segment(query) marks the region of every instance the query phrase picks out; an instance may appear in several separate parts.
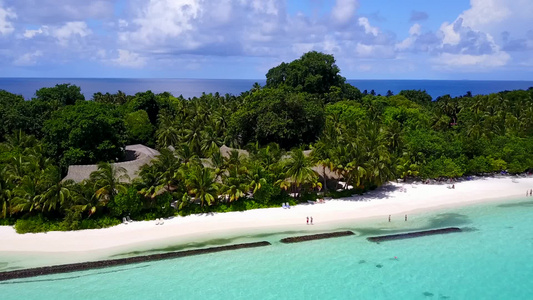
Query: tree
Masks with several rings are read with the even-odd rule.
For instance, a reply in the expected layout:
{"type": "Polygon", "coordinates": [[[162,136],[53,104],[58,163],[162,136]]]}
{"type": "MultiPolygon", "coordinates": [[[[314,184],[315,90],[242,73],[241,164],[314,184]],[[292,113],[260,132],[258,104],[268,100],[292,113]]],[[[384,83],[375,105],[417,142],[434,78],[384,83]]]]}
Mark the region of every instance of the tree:
{"type": "Polygon", "coordinates": [[[46,88],[42,88],[36,91],[36,99],[40,101],[48,102],[52,103],[57,106],[74,105],[78,101],[84,101],[85,99],[84,95],[81,92],[81,90],[79,86],[68,84],[58,84],[54,87],[46,88]]]}
{"type": "Polygon", "coordinates": [[[431,103],[432,99],[431,95],[430,95],[424,90],[401,90],[399,94],[400,95],[404,96],[408,99],[414,102],[422,105],[426,105],[430,103],[431,103]]]}
{"type": "Polygon", "coordinates": [[[305,156],[301,148],[296,148],[290,151],[290,157],[286,164],[286,174],[287,178],[291,180],[294,184],[298,197],[300,192],[300,186],[303,184],[315,184],[318,176],[314,170],[312,170],[311,163],[310,159],[305,156]]]}
{"type": "Polygon", "coordinates": [[[42,185],[43,191],[41,196],[42,208],[43,210],[48,208],[48,211],[55,210],[59,207],[65,207],[67,203],[71,200],[71,189],[74,184],[74,181],[68,180],[63,181],[59,167],[51,166],[44,171],[40,184],[42,185]]]}
{"type": "Polygon", "coordinates": [[[335,63],[335,60],[333,56],[314,51],[305,53],[300,59],[295,60],[288,64],[283,63],[276,67],[270,69],[266,75],[267,81],[266,87],[271,88],[276,88],[284,85],[303,92],[324,94],[329,92],[331,86],[343,87],[345,81],[344,77],[340,76],[340,70],[335,63]]]}
{"type": "Polygon", "coordinates": [[[130,113],[125,116],[125,126],[127,131],[128,141],[129,144],[138,144],[138,143],[150,146],[154,144],[154,140],[153,135],[155,128],[150,122],[148,115],[145,110],[140,110],[135,112],[130,113]]]}
{"type": "Polygon", "coordinates": [[[116,166],[112,164],[104,162],[98,163],[98,169],[90,174],[90,180],[94,182],[96,192],[95,193],[97,198],[105,203],[113,202],[115,197],[119,192],[124,192],[127,188],[124,182],[130,179],[126,171],[123,167],[116,166]]]}
{"type": "Polygon", "coordinates": [[[246,97],[244,104],[232,116],[229,127],[229,134],[231,135],[243,145],[257,141],[261,145],[266,145],[272,142],[280,144],[281,147],[286,149],[297,146],[301,144],[310,143],[316,139],[322,128],[324,123],[324,113],[319,100],[304,93],[291,93],[281,88],[279,89],[264,88],[246,97]]]}
{"type": "Polygon", "coordinates": [[[186,180],[186,184],[189,195],[200,201],[202,208],[206,202],[209,206],[214,202],[218,195],[218,189],[213,172],[208,168],[206,168],[200,165],[195,165],[189,168],[189,173],[186,180]]]}
{"type": "Polygon", "coordinates": [[[45,134],[45,141],[52,157],[59,157],[60,165],[65,168],[69,165],[78,164],[90,164],[99,161],[115,161],[123,157],[126,138],[126,129],[122,117],[117,109],[113,106],[96,103],[91,101],[88,101],[65,107],[53,113],[51,119],[45,122],[44,130],[45,134]]]}
{"type": "Polygon", "coordinates": [[[1,169],[0,172],[0,212],[3,218],[6,218],[10,210],[12,195],[11,186],[9,181],[4,175],[1,169]]]}
{"type": "Polygon", "coordinates": [[[22,115],[20,109],[21,104],[24,103],[24,99],[22,96],[13,94],[8,92],[4,90],[0,90],[0,114],[1,118],[0,125],[0,142],[4,140],[7,135],[18,129],[22,129],[24,123],[21,123],[22,115]]]}

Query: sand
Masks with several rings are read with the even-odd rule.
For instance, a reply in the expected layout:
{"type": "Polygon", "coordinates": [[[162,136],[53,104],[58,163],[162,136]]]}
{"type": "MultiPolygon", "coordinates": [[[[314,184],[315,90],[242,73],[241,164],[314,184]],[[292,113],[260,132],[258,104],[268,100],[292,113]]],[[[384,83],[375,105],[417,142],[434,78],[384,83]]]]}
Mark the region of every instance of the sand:
{"type": "Polygon", "coordinates": [[[137,221],[127,224],[121,224],[112,228],[66,232],[54,232],[18,235],[11,226],[0,226],[0,261],[11,255],[24,255],[36,257],[40,260],[45,256],[52,260],[67,262],[101,258],[110,253],[118,253],[126,249],[148,249],[156,246],[196,242],[222,236],[234,236],[295,230],[302,231],[317,231],[335,227],[335,224],[345,223],[372,218],[382,218],[385,222],[390,214],[393,221],[403,221],[405,213],[412,217],[425,212],[446,208],[464,206],[484,202],[514,200],[525,197],[526,190],[533,189],[533,177],[487,177],[454,183],[455,188],[451,190],[451,184],[390,183],[365,195],[339,199],[326,199],[325,203],[317,204],[300,204],[289,209],[279,208],[260,209],[243,212],[218,213],[169,218],[161,225],[156,225],[157,221],[137,221]],[[313,216],[314,226],[306,226],[307,216],[313,216]],[[71,259],[65,259],[69,254],[71,259]]]}

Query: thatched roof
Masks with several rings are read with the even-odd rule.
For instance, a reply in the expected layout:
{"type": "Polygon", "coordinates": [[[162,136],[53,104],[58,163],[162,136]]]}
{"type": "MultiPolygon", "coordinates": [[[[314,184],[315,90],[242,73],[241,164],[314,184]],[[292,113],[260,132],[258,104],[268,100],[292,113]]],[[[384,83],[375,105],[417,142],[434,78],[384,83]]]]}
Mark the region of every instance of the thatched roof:
{"type": "Polygon", "coordinates": [[[249,156],[249,155],[248,151],[242,149],[238,149],[227,147],[226,145],[222,145],[220,148],[221,155],[226,158],[228,158],[229,157],[231,152],[234,150],[238,151],[240,156],[249,156]]]}
{"type": "MultiPolygon", "coordinates": [[[[161,154],[156,150],[140,144],[135,145],[129,145],[125,147],[127,161],[116,163],[112,165],[125,168],[131,180],[138,177],[138,171],[142,166],[150,163],[152,159],[161,154]]],[[[91,173],[97,170],[97,165],[69,165],[67,176],[62,180],[66,180],[70,179],[79,182],[89,178],[91,173]]]]}

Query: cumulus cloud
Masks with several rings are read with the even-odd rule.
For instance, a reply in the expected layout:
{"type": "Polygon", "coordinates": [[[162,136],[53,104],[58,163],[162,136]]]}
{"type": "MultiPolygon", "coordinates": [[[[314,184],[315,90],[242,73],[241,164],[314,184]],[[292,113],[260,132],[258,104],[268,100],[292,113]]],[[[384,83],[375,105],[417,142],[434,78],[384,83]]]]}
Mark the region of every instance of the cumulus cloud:
{"type": "Polygon", "coordinates": [[[374,35],[372,36],[377,36],[379,32],[379,29],[376,27],[371,26],[368,19],[365,17],[360,17],[358,20],[358,24],[361,25],[364,29],[365,33],[370,34],[374,35]]]}
{"type": "MultiPolygon", "coordinates": [[[[432,56],[431,62],[437,67],[444,70],[446,66],[453,67],[456,72],[462,67],[466,70],[477,68],[495,68],[505,66],[511,61],[511,57],[506,51],[528,49],[527,39],[512,39],[512,35],[518,31],[512,26],[503,25],[512,16],[521,16],[516,11],[519,7],[504,0],[471,0],[471,7],[458,15],[454,21],[442,23],[439,29],[434,32],[422,33],[421,27],[416,24],[410,28],[408,37],[402,41],[396,44],[396,50],[402,52],[418,52],[422,51],[432,56]],[[502,24],[502,27],[495,29],[494,24],[502,24]],[[508,27],[508,31],[501,31],[503,27],[508,27]]],[[[528,23],[523,19],[520,24],[528,23]]],[[[533,7],[530,3],[524,7],[533,7]]]]}
{"type": "Polygon", "coordinates": [[[27,39],[31,39],[40,36],[50,36],[56,39],[57,43],[62,46],[67,46],[69,42],[73,39],[78,38],[84,38],[92,33],[85,22],[68,22],[61,26],[52,26],[52,27],[45,25],[35,30],[27,30],[23,33],[23,37],[27,39]]]}
{"type": "Polygon", "coordinates": [[[111,60],[114,64],[125,67],[136,68],[140,68],[145,66],[146,64],[146,59],[138,54],[127,50],[122,49],[118,49],[118,56],[114,59],[111,60]]]}
{"type": "Polygon", "coordinates": [[[478,55],[465,54],[443,53],[436,57],[433,61],[437,67],[447,68],[454,67],[462,67],[467,70],[478,71],[482,70],[480,68],[487,68],[500,67],[506,65],[510,58],[509,54],[502,52],[496,52],[498,53],[478,55]]]}
{"type": "Polygon", "coordinates": [[[37,63],[37,58],[42,56],[43,52],[39,50],[37,50],[32,52],[26,53],[20,56],[14,60],[13,64],[19,66],[29,66],[33,65],[37,63]]]}
{"type": "Polygon", "coordinates": [[[345,24],[351,20],[354,16],[359,4],[358,0],[337,0],[331,12],[331,15],[334,21],[340,24],[345,24]]]}
{"type": "Polygon", "coordinates": [[[17,18],[17,14],[11,9],[9,8],[5,8],[1,6],[2,3],[0,2],[0,36],[2,35],[6,35],[10,34],[14,31],[14,27],[11,21],[17,18]]]}

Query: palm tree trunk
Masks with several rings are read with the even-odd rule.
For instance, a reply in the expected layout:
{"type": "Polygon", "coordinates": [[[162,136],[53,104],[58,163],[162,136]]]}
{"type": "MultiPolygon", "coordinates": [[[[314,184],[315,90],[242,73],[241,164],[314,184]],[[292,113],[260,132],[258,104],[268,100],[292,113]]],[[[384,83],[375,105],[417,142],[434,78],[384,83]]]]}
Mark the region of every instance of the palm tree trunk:
{"type": "Polygon", "coordinates": [[[327,177],[325,172],[326,166],[323,166],[323,173],[324,187],[323,185],[324,189],[324,192],[327,192],[327,177]]]}

